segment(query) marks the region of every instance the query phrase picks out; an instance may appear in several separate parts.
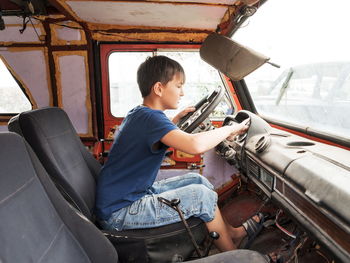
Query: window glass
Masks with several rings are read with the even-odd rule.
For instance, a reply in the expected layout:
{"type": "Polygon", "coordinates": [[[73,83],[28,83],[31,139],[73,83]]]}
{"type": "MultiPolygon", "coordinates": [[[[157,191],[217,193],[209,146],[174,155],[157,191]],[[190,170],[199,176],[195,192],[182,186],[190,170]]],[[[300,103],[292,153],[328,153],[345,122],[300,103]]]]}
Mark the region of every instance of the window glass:
{"type": "Polygon", "coordinates": [[[252,96],[253,101],[259,114],[277,120],[323,132],[345,137],[349,137],[350,121],[346,113],[350,111],[350,54],[348,50],[350,43],[350,39],[344,34],[345,26],[350,23],[350,16],[346,13],[350,6],[350,2],[346,0],[337,0],[330,2],[323,0],[283,0],[269,0],[233,35],[233,39],[256,50],[270,57],[272,62],[281,65],[280,69],[266,64],[246,77],[245,81],[252,96]],[[337,12],[330,12],[332,8],[337,12]]]}
{"type": "MultiPolygon", "coordinates": [[[[111,113],[117,117],[124,117],[128,111],[137,105],[142,103],[142,98],[137,83],[136,76],[137,68],[148,56],[152,56],[153,52],[113,52],[109,58],[109,75],[110,85],[111,113]]],[[[186,81],[183,88],[185,93],[180,102],[178,110],[171,110],[167,110],[166,114],[172,118],[179,109],[182,109],[188,106],[194,105],[203,97],[214,90],[216,87],[224,85],[219,72],[206,63],[201,60],[198,51],[172,51],[157,51],[156,55],[165,55],[177,61],[183,66],[186,76],[186,81]]],[[[232,104],[227,95],[214,111],[211,116],[213,118],[222,118],[227,114],[232,114],[233,110],[232,104]]]]}
{"type": "Polygon", "coordinates": [[[152,52],[113,52],[109,57],[108,65],[109,69],[110,98],[111,112],[113,116],[120,117],[125,117],[128,111],[134,107],[142,103],[142,97],[138,87],[136,74],[139,66],[147,57],[152,56],[152,52]]]}
{"type": "MultiPolygon", "coordinates": [[[[185,94],[182,98],[179,104],[179,109],[185,108],[187,106],[195,105],[201,98],[214,91],[219,86],[224,86],[223,82],[218,71],[202,60],[201,59],[198,51],[158,51],[157,54],[167,56],[179,62],[185,70],[186,80],[184,87],[184,92],[185,94]]],[[[232,104],[226,96],[216,108],[210,116],[210,118],[224,118],[228,114],[232,114],[233,110],[232,104]]],[[[173,115],[178,111],[176,110],[168,110],[166,114],[173,115]]]]}
{"type": "Polygon", "coordinates": [[[17,113],[25,111],[32,109],[32,105],[21,89],[18,84],[9,71],[0,57],[0,114],[17,113]]]}

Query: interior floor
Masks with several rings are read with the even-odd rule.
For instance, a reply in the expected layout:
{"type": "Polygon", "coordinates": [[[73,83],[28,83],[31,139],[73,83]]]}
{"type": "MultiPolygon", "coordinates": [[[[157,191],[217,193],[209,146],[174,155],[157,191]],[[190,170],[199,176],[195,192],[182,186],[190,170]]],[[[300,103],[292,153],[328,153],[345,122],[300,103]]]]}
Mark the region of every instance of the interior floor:
{"type": "MultiPolygon", "coordinates": [[[[249,248],[260,252],[263,254],[268,254],[275,252],[283,259],[282,262],[314,263],[333,262],[330,256],[324,251],[293,222],[285,215],[281,212],[278,220],[279,226],[286,230],[286,232],[295,234],[296,238],[291,237],[277,227],[275,223],[276,213],[278,213],[279,209],[269,202],[258,196],[256,192],[245,190],[237,193],[225,204],[221,208],[222,214],[230,224],[236,227],[241,225],[246,220],[253,215],[260,212],[267,216],[263,229],[253,242],[249,248]]],[[[214,249],[210,254],[216,253],[218,251],[214,249]]]]}

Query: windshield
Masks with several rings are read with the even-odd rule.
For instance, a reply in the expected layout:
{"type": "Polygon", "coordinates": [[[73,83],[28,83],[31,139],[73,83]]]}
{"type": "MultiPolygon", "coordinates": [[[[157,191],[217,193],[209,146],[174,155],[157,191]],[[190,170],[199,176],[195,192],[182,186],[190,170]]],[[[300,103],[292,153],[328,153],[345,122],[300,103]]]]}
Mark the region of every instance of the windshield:
{"type": "Polygon", "coordinates": [[[350,110],[350,51],[349,53],[350,40],[347,36],[347,27],[350,23],[350,17],[348,13],[350,6],[350,0],[336,0],[332,1],[320,0],[268,0],[250,19],[245,22],[232,38],[238,42],[270,57],[270,61],[282,67],[278,68],[266,64],[245,78],[246,83],[256,108],[259,114],[274,120],[288,123],[317,131],[349,138],[350,120],[347,114],[350,110]]]}

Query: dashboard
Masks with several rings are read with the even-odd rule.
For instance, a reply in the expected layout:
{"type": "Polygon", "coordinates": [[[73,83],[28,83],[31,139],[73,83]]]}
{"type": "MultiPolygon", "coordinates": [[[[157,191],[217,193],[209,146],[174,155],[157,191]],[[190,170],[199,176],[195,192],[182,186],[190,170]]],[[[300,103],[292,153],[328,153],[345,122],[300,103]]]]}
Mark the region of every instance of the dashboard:
{"type": "Polygon", "coordinates": [[[231,125],[235,123],[239,123],[248,118],[250,119],[250,126],[247,133],[236,137],[234,141],[224,141],[216,147],[216,152],[229,163],[235,166],[240,170],[242,177],[253,182],[274,202],[286,211],[302,226],[305,231],[310,233],[337,256],[342,261],[346,261],[350,256],[350,152],[344,149],[309,140],[271,127],[268,123],[258,116],[248,111],[240,111],[234,116],[227,116],[223,125],[231,125]]]}

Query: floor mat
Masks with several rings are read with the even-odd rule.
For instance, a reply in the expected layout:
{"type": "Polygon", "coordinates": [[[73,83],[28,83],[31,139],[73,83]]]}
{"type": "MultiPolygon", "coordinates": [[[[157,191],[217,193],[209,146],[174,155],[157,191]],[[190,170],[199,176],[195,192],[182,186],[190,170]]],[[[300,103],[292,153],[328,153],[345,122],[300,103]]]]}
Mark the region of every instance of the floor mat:
{"type": "MultiPolygon", "coordinates": [[[[221,208],[221,212],[228,223],[236,227],[241,225],[246,220],[259,211],[259,208],[265,214],[275,215],[276,207],[269,203],[262,207],[263,201],[254,194],[247,192],[234,197],[221,208]]],[[[272,225],[263,229],[253,242],[250,248],[252,250],[258,251],[263,254],[267,254],[275,251],[294,252],[294,250],[291,244],[293,244],[293,239],[284,233],[274,225],[272,225]]],[[[331,262],[325,253],[320,250],[314,248],[309,244],[307,247],[298,252],[298,263],[316,263],[331,262]]],[[[296,229],[296,225],[292,221],[288,220],[284,222],[284,226],[288,231],[292,232],[296,229]]],[[[213,249],[210,254],[214,254],[218,252],[213,249]]]]}
{"type": "MultiPolygon", "coordinates": [[[[224,205],[221,209],[222,214],[227,221],[233,226],[237,227],[241,225],[245,221],[252,216],[258,213],[263,203],[263,201],[253,194],[247,192],[234,197],[229,202],[224,205]]],[[[261,212],[266,213],[271,213],[275,209],[270,204],[266,204],[261,210],[261,212]]]]}

